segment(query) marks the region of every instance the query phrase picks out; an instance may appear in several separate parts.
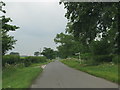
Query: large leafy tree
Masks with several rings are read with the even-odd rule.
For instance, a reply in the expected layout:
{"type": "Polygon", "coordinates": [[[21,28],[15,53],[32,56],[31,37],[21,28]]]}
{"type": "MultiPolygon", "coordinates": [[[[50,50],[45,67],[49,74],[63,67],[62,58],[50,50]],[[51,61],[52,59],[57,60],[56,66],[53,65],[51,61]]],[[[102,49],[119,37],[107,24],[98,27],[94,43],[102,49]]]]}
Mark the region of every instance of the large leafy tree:
{"type": "MultiPolygon", "coordinates": [[[[64,4],[64,8],[67,9],[65,16],[68,20],[68,23],[66,28],[66,32],[73,34],[77,39],[78,40],[80,40],[83,44],[87,44],[91,43],[91,41],[95,40],[96,36],[98,38],[104,38],[108,40],[111,44],[114,49],[114,47],[117,43],[118,45],[117,40],[119,40],[118,27],[118,17],[119,13],[118,9],[120,5],[120,3],[108,2],[107,3],[103,2],[91,2],[87,3],[79,2],[63,2],[64,4]]],[[[118,47],[116,51],[119,52],[119,48],[118,47]]]]}
{"type": "Polygon", "coordinates": [[[83,46],[83,44],[78,41],[76,41],[74,37],[72,36],[74,35],[61,33],[59,34],[57,34],[54,40],[56,44],[59,44],[59,46],[57,47],[59,54],[61,58],[65,58],[75,56],[75,53],[82,52],[80,53],[88,52],[88,51],[87,47],[83,46]]]}
{"type": "MultiPolygon", "coordinates": [[[[6,55],[4,54],[9,50],[13,49],[14,48],[13,44],[14,45],[16,41],[13,36],[11,36],[7,33],[10,31],[14,31],[20,27],[16,27],[18,26],[7,24],[10,22],[11,22],[13,21],[9,18],[4,17],[6,16],[2,16],[0,17],[1,19],[0,25],[2,26],[0,29],[2,36],[1,34],[2,42],[2,55],[6,55]]],[[[5,3],[1,2],[0,3],[2,5],[0,8],[0,11],[4,13],[6,13],[5,10],[2,10],[2,6],[4,6],[5,6],[5,3]]]]}
{"type": "Polygon", "coordinates": [[[53,49],[45,47],[44,48],[44,49],[41,54],[48,58],[49,59],[54,59],[56,57],[56,53],[53,49]]]}

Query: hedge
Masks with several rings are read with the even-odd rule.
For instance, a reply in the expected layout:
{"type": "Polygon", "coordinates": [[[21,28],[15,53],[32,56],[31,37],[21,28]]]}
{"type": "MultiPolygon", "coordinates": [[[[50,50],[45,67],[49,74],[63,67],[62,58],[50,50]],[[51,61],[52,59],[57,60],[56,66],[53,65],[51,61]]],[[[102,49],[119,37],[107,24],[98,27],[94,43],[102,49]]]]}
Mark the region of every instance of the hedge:
{"type": "Polygon", "coordinates": [[[112,60],[112,55],[95,55],[94,57],[93,55],[93,60],[97,61],[98,62],[111,62],[112,60]]]}
{"type": "Polygon", "coordinates": [[[23,63],[25,67],[26,65],[26,67],[32,64],[33,63],[43,63],[47,61],[46,57],[41,56],[35,57],[37,56],[30,56],[22,58],[19,57],[21,56],[15,55],[4,55],[2,58],[2,65],[4,68],[6,63],[7,64],[11,65],[23,63]]]}
{"type": "Polygon", "coordinates": [[[90,60],[92,58],[92,54],[90,53],[83,53],[85,54],[80,54],[81,59],[86,60],[90,60]]]}
{"type": "Polygon", "coordinates": [[[2,57],[2,65],[4,68],[5,64],[16,64],[20,62],[20,56],[16,55],[6,55],[2,57]]]}
{"type": "Polygon", "coordinates": [[[112,62],[116,64],[120,63],[120,55],[114,55],[112,59],[112,62]]]}

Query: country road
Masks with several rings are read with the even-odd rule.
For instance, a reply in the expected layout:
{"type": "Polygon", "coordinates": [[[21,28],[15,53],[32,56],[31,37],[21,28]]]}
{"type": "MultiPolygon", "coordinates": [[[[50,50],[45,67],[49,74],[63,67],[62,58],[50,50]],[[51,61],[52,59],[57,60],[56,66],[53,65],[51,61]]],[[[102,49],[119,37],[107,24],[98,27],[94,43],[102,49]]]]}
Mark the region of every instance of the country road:
{"type": "Polygon", "coordinates": [[[47,65],[40,76],[37,76],[39,77],[35,80],[31,86],[31,88],[118,88],[118,85],[103,79],[96,77],[80,71],[76,70],[65,65],[58,61],[54,61],[56,62],[52,62],[47,65]]]}

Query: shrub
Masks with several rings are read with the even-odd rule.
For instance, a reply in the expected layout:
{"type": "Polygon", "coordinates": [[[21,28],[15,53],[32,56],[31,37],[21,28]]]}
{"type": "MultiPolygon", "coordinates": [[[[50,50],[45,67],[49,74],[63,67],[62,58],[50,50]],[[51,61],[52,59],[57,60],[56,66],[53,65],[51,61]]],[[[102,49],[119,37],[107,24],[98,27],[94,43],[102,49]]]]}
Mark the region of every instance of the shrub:
{"type": "Polygon", "coordinates": [[[93,55],[93,60],[97,61],[98,62],[111,62],[112,60],[112,56],[110,55],[95,55],[94,57],[93,55]]]}
{"type": "Polygon", "coordinates": [[[77,58],[78,60],[79,56],[77,54],[75,57],[75,55],[70,58],[77,58]]]}
{"type": "Polygon", "coordinates": [[[27,67],[31,65],[31,62],[29,60],[25,60],[24,62],[24,66],[27,67]]]}
{"type": "Polygon", "coordinates": [[[40,63],[41,62],[42,63],[47,61],[46,57],[36,56],[38,57],[34,56],[31,56],[27,58],[33,63],[40,63]]]}
{"type": "Polygon", "coordinates": [[[47,62],[47,58],[43,56],[44,57],[38,57],[40,58],[39,62],[43,62],[41,63],[47,62]]]}
{"type": "Polygon", "coordinates": [[[100,40],[102,41],[94,41],[90,44],[90,48],[93,55],[109,55],[111,53],[110,44],[109,42],[108,44],[108,41],[104,39],[100,40]]]}
{"type": "Polygon", "coordinates": [[[86,65],[92,66],[94,65],[98,65],[101,64],[97,61],[91,59],[84,62],[86,65]]]}
{"type": "Polygon", "coordinates": [[[46,57],[40,56],[30,56],[28,57],[24,57],[26,58],[22,59],[23,62],[26,67],[30,66],[32,63],[43,63],[47,61],[46,57]]]}
{"type": "Polygon", "coordinates": [[[2,60],[3,58],[2,62],[2,66],[5,67],[5,64],[11,64],[9,65],[19,64],[23,63],[25,67],[27,67],[31,65],[33,63],[43,63],[47,61],[46,57],[40,56],[38,57],[32,56],[21,58],[19,57],[21,56],[15,55],[7,55],[3,56],[2,60]]]}
{"type": "Polygon", "coordinates": [[[5,64],[15,64],[20,62],[20,56],[16,55],[6,55],[2,57],[2,65],[4,68],[5,64]]]}
{"type": "Polygon", "coordinates": [[[112,62],[116,64],[120,63],[120,55],[114,55],[112,59],[112,62]]]}
{"type": "Polygon", "coordinates": [[[80,55],[81,59],[86,60],[90,60],[92,56],[91,53],[85,53],[80,55]]]}

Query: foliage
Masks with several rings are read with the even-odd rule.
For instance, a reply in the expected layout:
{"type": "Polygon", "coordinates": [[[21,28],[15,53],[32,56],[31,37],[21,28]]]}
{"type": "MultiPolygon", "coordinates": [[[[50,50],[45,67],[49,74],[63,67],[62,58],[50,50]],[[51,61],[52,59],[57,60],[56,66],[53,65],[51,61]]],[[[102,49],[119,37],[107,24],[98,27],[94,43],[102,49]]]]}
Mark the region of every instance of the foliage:
{"type": "Polygon", "coordinates": [[[16,55],[5,55],[4,54],[2,63],[3,67],[6,67],[7,64],[12,65],[21,64],[19,63],[24,63],[25,67],[27,67],[31,65],[33,63],[42,63],[47,62],[47,61],[46,57],[41,56],[37,57],[33,56],[29,56],[24,58],[20,58],[20,56],[16,55]]]}
{"type": "Polygon", "coordinates": [[[11,52],[10,55],[19,55],[17,56],[21,55],[17,52],[11,52]]]}
{"type": "Polygon", "coordinates": [[[85,54],[80,54],[81,59],[84,60],[90,60],[92,58],[92,54],[90,53],[83,53],[85,54]]]}
{"type": "MultiPolygon", "coordinates": [[[[6,65],[6,68],[3,68],[2,75],[3,76],[2,79],[3,77],[2,82],[2,87],[5,88],[21,88],[21,90],[23,90],[23,88],[29,88],[31,84],[35,79],[42,71],[41,65],[48,64],[50,61],[47,62],[47,60],[45,61],[46,58],[44,57],[35,57],[31,56],[33,57],[26,57],[22,58],[24,57],[21,58],[22,62],[25,60],[27,59],[25,58],[29,58],[28,61],[32,60],[34,58],[35,61],[38,60],[40,61],[38,63],[34,63],[36,62],[30,64],[30,65],[25,65],[25,63],[19,63],[15,65],[14,64],[12,65],[6,65]]],[[[27,64],[27,60],[26,63],[27,64]]]]}
{"type": "Polygon", "coordinates": [[[39,56],[40,53],[38,52],[34,52],[35,57],[36,56],[39,56]]]}
{"type": "Polygon", "coordinates": [[[42,62],[40,63],[45,62],[47,61],[46,57],[40,56],[37,57],[31,56],[27,57],[24,59],[31,61],[33,63],[37,63],[42,62]]]}
{"type": "Polygon", "coordinates": [[[115,64],[119,64],[120,62],[120,55],[114,55],[112,59],[112,60],[115,64]]]}
{"type": "Polygon", "coordinates": [[[64,4],[64,8],[68,9],[67,10],[66,15],[65,13],[65,17],[69,20],[66,30],[66,32],[71,33],[77,38],[81,41],[83,42],[81,43],[87,44],[94,40],[97,37],[101,38],[100,37],[101,32],[102,34],[102,38],[106,37],[108,36],[108,32],[110,31],[114,31],[114,33],[112,33],[113,38],[116,39],[116,34],[118,31],[117,32],[118,24],[118,12],[119,14],[118,9],[119,3],[113,3],[115,2],[111,3],[99,2],[91,2],[87,3],[83,2],[63,2],[64,4]]]}
{"type": "Polygon", "coordinates": [[[74,57],[75,55],[75,53],[82,52],[80,53],[88,52],[88,48],[87,50],[86,46],[82,45],[79,41],[76,41],[74,37],[73,36],[73,35],[61,33],[59,34],[57,34],[54,40],[57,45],[59,43],[60,44],[57,48],[59,53],[59,57],[64,58],[70,57],[74,57]]]}
{"type": "Polygon", "coordinates": [[[2,55],[6,55],[5,54],[7,51],[12,49],[13,48],[15,47],[13,45],[15,44],[16,40],[14,40],[13,36],[10,36],[5,33],[2,33],[2,55]]]}
{"type": "Polygon", "coordinates": [[[93,60],[96,62],[100,62],[98,63],[103,62],[111,62],[112,60],[112,54],[111,56],[112,52],[111,49],[112,51],[111,46],[110,42],[109,44],[108,41],[105,39],[101,39],[101,41],[93,41],[90,46],[91,51],[92,55],[91,55],[93,60]]]}
{"type": "MultiPolygon", "coordinates": [[[[9,31],[14,31],[20,27],[16,27],[18,26],[7,24],[10,22],[11,22],[13,21],[9,18],[4,17],[6,16],[1,16],[0,18],[2,19],[0,23],[1,26],[2,24],[2,28],[0,28],[0,29],[2,36],[2,56],[3,54],[4,56],[7,51],[12,49],[13,48],[15,47],[13,45],[15,44],[16,40],[14,40],[14,37],[9,35],[8,34],[9,31]]],[[[1,7],[0,11],[4,13],[5,13],[5,11],[1,9],[3,8],[1,7]]],[[[2,3],[2,6],[6,6],[5,5],[3,2],[0,2],[1,3],[2,3]]]]}
{"type": "Polygon", "coordinates": [[[99,61],[92,59],[88,59],[90,60],[83,60],[83,64],[85,64],[87,66],[96,66],[101,64],[101,61],[99,61]]]}
{"type": "Polygon", "coordinates": [[[24,61],[21,62],[23,62],[25,67],[27,67],[31,65],[32,64],[30,60],[29,58],[28,60],[27,56],[25,59],[21,59],[24,61]]]}
{"type": "Polygon", "coordinates": [[[33,56],[27,56],[29,57],[25,57],[22,62],[23,62],[26,67],[30,66],[32,63],[42,63],[47,62],[47,61],[46,57],[38,56],[37,57],[33,56]]]}
{"type": "Polygon", "coordinates": [[[111,62],[112,60],[112,55],[95,55],[97,56],[93,56],[93,60],[97,61],[98,62],[111,62]]]}
{"type": "Polygon", "coordinates": [[[93,55],[109,55],[111,53],[110,49],[111,51],[110,46],[110,42],[109,44],[106,40],[102,40],[100,41],[94,41],[92,42],[90,47],[93,55]]]}
{"type": "Polygon", "coordinates": [[[16,64],[20,62],[20,56],[16,55],[4,55],[2,59],[2,65],[4,68],[5,64],[16,64]]]}
{"type": "Polygon", "coordinates": [[[42,68],[34,66],[35,67],[25,67],[21,68],[13,66],[9,66],[9,67],[4,69],[2,74],[3,76],[2,83],[2,87],[5,88],[13,88],[11,89],[16,88],[22,88],[21,90],[25,90],[23,88],[28,88],[29,88],[34,79],[42,72],[42,68]]]}
{"type": "MultiPolygon", "coordinates": [[[[120,34],[118,30],[118,15],[120,15],[120,13],[118,10],[118,6],[120,6],[120,3],[115,3],[95,2],[91,2],[87,3],[83,2],[66,2],[62,1],[64,2],[60,2],[60,4],[63,3],[64,5],[64,7],[67,11],[65,15],[65,16],[68,20],[68,22],[66,28],[66,33],[67,33],[73,37],[72,39],[80,43],[79,44],[78,46],[76,44],[76,47],[79,47],[79,52],[83,52],[81,54],[81,58],[85,60],[90,59],[90,60],[86,62],[90,62],[89,63],[95,62],[96,63],[109,61],[110,63],[112,60],[112,54],[119,54],[120,48],[119,49],[120,34]],[[85,53],[89,53],[91,54],[90,57],[85,53]]],[[[69,41],[70,39],[65,40],[65,35],[61,34],[62,35],[57,36],[58,41],[57,42],[62,44],[65,41],[69,41]],[[63,35],[63,40],[59,37],[62,37],[63,35]]],[[[62,48],[64,49],[60,51],[66,51],[63,55],[66,53],[70,52],[69,49],[73,49],[73,47],[68,48],[67,46],[65,47],[62,45],[61,44],[58,48],[58,50],[62,48]]],[[[71,56],[72,55],[68,54],[67,57],[71,56]]],[[[72,42],[68,43],[71,44],[72,44],[72,42]]],[[[67,45],[65,42],[64,45],[67,45]]]]}
{"type": "Polygon", "coordinates": [[[6,13],[6,11],[2,9],[3,8],[1,7],[6,5],[4,2],[0,1],[1,6],[0,7],[0,11],[4,13],[6,13]]]}
{"type": "Polygon", "coordinates": [[[45,56],[45,57],[49,59],[53,59],[58,56],[56,55],[57,53],[57,52],[50,48],[48,48],[44,47],[44,49],[41,54],[45,56]]]}

